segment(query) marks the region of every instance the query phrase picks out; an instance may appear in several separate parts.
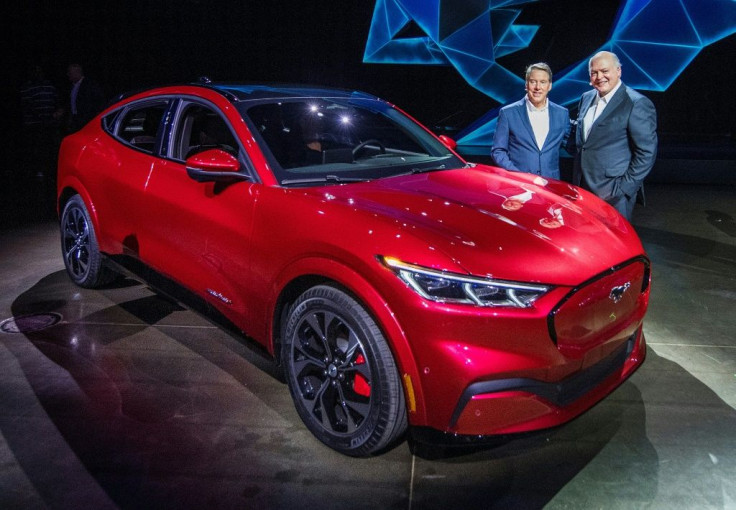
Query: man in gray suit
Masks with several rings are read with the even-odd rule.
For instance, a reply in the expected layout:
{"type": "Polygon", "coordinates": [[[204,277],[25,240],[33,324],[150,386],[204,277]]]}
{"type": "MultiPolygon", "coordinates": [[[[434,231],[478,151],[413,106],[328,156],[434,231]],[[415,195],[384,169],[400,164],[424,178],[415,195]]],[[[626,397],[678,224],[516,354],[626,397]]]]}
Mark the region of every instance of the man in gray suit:
{"type": "Polygon", "coordinates": [[[573,173],[573,183],[591,191],[609,203],[630,221],[638,190],[641,188],[644,179],[653,167],[657,153],[656,112],[653,103],[647,98],[621,82],[621,65],[617,55],[603,50],[589,60],[590,82],[594,89],[583,94],[579,101],[573,173]]]}

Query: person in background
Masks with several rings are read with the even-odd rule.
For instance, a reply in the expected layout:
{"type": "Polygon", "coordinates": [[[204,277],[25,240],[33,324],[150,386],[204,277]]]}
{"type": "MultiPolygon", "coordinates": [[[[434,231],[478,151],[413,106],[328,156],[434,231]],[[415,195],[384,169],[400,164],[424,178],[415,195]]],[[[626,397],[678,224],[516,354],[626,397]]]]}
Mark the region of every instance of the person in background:
{"type": "Polygon", "coordinates": [[[24,153],[29,160],[24,164],[26,175],[41,178],[53,172],[55,163],[58,141],[58,122],[54,115],[58,108],[58,95],[56,87],[45,77],[44,69],[39,65],[32,65],[29,70],[28,79],[20,89],[20,97],[22,118],[24,153]]]}
{"type": "Polygon", "coordinates": [[[67,114],[67,122],[68,132],[72,133],[79,130],[97,114],[103,109],[105,101],[101,87],[94,81],[85,77],[82,66],[75,63],[68,65],[67,75],[72,85],[71,87],[68,111],[61,110],[57,112],[57,117],[67,114]]]}
{"type": "Polygon", "coordinates": [[[548,95],[552,87],[552,69],[545,63],[536,63],[527,67],[525,75],[525,84],[526,94],[524,98],[500,109],[491,154],[496,165],[511,171],[523,171],[549,178],[560,179],[559,159],[561,146],[565,145],[570,132],[570,121],[567,109],[548,100],[548,95]]]}
{"type": "Polygon", "coordinates": [[[594,89],[584,93],[579,101],[573,170],[573,183],[591,191],[611,205],[630,221],[638,192],[642,186],[644,179],[653,167],[657,152],[657,121],[655,107],[649,99],[623,83],[620,59],[613,53],[601,50],[589,60],[590,83],[594,89]]]}

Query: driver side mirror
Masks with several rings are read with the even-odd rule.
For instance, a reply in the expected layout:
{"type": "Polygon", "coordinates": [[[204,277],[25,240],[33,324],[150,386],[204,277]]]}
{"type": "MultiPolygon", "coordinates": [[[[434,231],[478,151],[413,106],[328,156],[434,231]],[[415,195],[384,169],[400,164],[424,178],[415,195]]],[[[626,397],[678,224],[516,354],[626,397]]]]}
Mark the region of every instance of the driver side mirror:
{"type": "Polygon", "coordinates": [[[445,135],[439,135],[439,139],[441,140],[443,144],[451,150],[455,150],[457,147],[457,142],[451,138],[445,135]]]}
{"type": "Polygon", "coordinates": [[[232,182],[240,180],[249,180],[248,176],[239,172],[241,167],[240,163],[236,157],[221,149],[210,149],[195,154],[186,159],[186,169],[189,177],[198,182],[232,182]]]}

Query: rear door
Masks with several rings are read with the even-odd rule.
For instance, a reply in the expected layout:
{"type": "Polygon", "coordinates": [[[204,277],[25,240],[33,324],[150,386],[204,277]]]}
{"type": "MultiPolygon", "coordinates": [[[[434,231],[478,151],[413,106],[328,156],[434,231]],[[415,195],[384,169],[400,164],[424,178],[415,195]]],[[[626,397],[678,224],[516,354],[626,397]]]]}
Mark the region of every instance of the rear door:
{"type": "Polygon", "coordinates": [[[98,168],[94,168],[88,173],[94,181],[87,184],[95,198],[95,207],[100,226],[101,240],[105,250],[111,253],[123,252],[137,256],[139,250],[138,239],[140,226],[151,221],[146,208],[145,189],[151,173],[160,159],[157,153],[163,130],[163,120],[171,103],[171,97],[161,97],[134,102],[104,118],[106,132],[116,139],[117,143],[89,147],[87,151],[92,152],[98,168]]]}

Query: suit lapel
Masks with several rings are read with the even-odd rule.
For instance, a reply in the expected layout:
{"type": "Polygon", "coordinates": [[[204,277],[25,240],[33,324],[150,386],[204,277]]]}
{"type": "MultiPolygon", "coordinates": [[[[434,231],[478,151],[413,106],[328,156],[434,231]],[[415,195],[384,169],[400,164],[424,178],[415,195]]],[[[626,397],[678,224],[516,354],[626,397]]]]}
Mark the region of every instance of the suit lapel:
{"type": "Polygon", "coordinates": [[[546,148],[547,141],[552,133],[556,132],[556,131],[561,124],[557,122],[558,116],[556,110],[551,107],[549,100],[548,101],[548,106],[549,126],[549,130],[542,146],[542,148],[546,148]]]}
{"type": "Polygon", "coordinates": [[[593,124],[593,127],[606,120],[612,113],[623,101],[626,94],[625,87],[624,83],[621,86],[611,98],[604,110],[596,120],[593,124]]]}
{"type": "Polygon", "coordinates": [[[532,145],[536,146],[536,140],[531,123],[529,117],[526,104],[526,100],[523,98],[519,105],[517,110],[526,129],[528,136],[531,141],[532,145]]]}
{"type": "Polygon", "coordinates": [[[578,117],[579,118],[578,125],[577,135],[578,139],[578,143],[583,143],[588,140],[584,135],[584,120],[590,107],[591,107],[596,97],[597,92],[594,90],[587,92],[583,95],[583,99],[581,102],[581,108],[578,117]]]}
{"type": "Polygon", "coordinates": [[[589,108],[591,107],[595,99],[596,95],[596,91],[594,90],[586,93],[583,101],[579,116],[581,123],[585,116],[589,108]]]}

